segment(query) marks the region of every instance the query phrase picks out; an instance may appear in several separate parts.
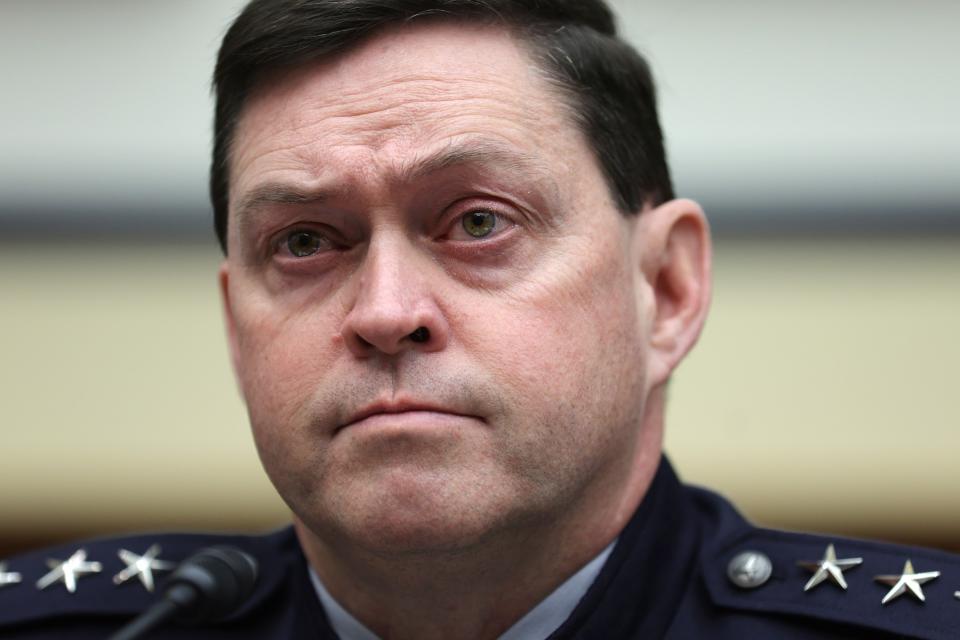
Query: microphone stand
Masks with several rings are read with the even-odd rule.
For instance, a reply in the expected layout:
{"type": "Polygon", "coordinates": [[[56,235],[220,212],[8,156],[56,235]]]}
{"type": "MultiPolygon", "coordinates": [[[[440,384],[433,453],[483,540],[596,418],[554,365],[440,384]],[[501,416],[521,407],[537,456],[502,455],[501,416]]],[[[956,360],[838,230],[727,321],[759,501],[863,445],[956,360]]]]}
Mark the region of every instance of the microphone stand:
{"type": "MultiPolygon", "coordinates": [[[[134,640],[141,637],[149,631],[175,616],[180,609],[180,605],[171,598],[168,591],[168,595],[156,603],[110,637],[109,640],[134,640]]],[[[193,589],[186,585],[176,585],[170,591],[193,592],[193,589]]]]}
{"type": "Polygon", "coordinates": [[[175,617],[185,622],[194,623],[223,619],[240,607],[252,593],[257,574],[257,563],[251,556],[235,548],[227,546],[219,546],[202,550],[181,563],[168,580],[161,599],[109,638],[109,640],[135,640],[170,619],[175,617]]]}

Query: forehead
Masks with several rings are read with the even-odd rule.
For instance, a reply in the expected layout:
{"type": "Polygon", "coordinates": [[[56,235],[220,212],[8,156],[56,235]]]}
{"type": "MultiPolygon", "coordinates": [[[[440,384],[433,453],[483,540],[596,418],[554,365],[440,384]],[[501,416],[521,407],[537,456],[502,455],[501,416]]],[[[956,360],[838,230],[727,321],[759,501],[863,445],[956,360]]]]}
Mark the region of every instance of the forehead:
{"type": "Polygon", "coordinates": [[[397,166],[473,137],[480,145],[515,149],[520,155],[552,157],[561,165],[564,152],[583,142],[556,90],[548,82],[524,46],[504,27],[436,21],[427,21],[385,29],[346,52],[329,59],[305,64],[260,80],[249,100],[237,128],[231,160],[231,203],[238,191],[248,190],[258,174],[301,171],[301,179],[314,178],[347,158],[372,170],[390,163],[400,173],[410,168],[397,166]]]}

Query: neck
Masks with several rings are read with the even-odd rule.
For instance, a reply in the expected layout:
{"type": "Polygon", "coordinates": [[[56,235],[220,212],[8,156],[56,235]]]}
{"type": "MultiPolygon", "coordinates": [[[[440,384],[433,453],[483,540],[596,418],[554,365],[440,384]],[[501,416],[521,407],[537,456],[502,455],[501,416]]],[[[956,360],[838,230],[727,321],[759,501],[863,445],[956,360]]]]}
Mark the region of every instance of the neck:
{"type": "Polygon", "coordinates": [[[360,548],[347,540],[318,536],[295,517],[296,532],[311,565],[335,600],[382,639],[496,639],[617,538],[645,495],[659,463],[662,427],[662,400],[654,392],[630,462],[592,484],[564,512],[533,522],[523,522],[508,530],[495,531],[467,547],[392,555],[360,548]]]}

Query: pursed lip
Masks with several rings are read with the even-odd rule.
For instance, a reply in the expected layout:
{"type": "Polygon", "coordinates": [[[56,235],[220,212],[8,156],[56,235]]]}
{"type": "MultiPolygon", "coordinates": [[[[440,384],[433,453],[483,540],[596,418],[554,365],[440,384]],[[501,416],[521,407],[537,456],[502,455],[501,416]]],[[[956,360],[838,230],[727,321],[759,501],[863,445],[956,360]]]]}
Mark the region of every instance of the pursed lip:
{"type": "Polygon", "coordinates": [[[412,412],[428,412],[460,417],[479,419],[479,417],[435,404],[416,401],[400,401],[390,402],[380,401],[364,407],[352,415],[341,425],[335,430],[338,432],[371,417],[379,415],[400,414],[412,412]]]}

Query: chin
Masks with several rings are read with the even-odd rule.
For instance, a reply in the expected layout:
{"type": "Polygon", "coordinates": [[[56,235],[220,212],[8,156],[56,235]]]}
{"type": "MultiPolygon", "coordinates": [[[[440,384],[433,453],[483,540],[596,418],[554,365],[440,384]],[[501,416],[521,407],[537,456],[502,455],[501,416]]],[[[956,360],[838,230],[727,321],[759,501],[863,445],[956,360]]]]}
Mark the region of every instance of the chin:
{"type": "Polygon", "coordinates": [[[510,496],[501,489],[489,491],[490,483],[460,469],[453,473],[446,470],[426,469],[394,469],[378,471],[346,482],[342,476],[336,487],[323,492],[322,499],[305,513],[297,511],[301,518],[320,539],[326,538],[325,532],[335,531],[340,540],[378,554],[413,554],[467,549],[496,534],[506,526],[509,519],[504,515],[512,511],[510,496]]]}

